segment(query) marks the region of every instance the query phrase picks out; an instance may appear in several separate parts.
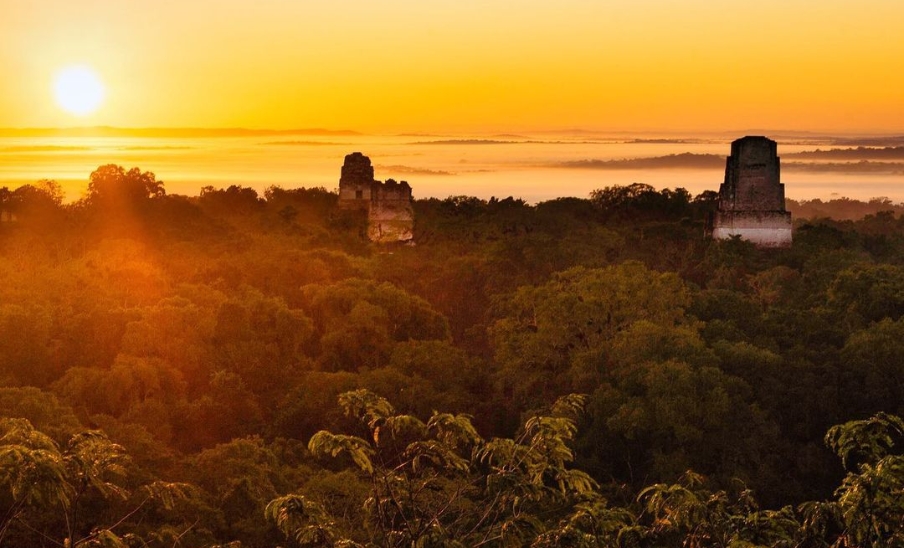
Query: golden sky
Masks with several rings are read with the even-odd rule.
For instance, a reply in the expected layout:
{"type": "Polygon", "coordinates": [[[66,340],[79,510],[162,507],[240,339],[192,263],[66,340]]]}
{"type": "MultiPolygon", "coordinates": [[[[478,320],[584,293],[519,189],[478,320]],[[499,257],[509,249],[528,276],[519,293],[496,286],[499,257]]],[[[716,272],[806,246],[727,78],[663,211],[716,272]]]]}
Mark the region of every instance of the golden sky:
{"type": "Polygon", "coordinates": [[[735,130],[756,128],[821,131],[904,132],[904,1],[893,0],[287,0],[0,0],[0,127],[54,127],[59,126],[325,128],[371,131],[506,131],[575,128],[606,130],[735,130]],[[62,111],[53,100],[53,77],[64,67],[74,64],[91,66],[104,82],[107,97],[98,112],[80,118],[62,111]]]}

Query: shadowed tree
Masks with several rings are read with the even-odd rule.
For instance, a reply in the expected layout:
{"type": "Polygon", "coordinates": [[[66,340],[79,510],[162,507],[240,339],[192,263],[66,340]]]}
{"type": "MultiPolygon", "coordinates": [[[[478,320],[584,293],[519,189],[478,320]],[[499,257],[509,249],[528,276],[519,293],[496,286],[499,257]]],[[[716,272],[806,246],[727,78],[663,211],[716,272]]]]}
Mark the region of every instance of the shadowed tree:
{"type": "Polygon", "coordinates": [[[134,500],[125,486],[130,461],[122,447],[110,441],[104,433],[96,430],[82,432],[72,436],[63,449],[46,435],[38,431],[25,419],[1,418],[0,423],[0,546],[20,546],[51,545],[72,548],[83,546],[126,547],[129,540],[141,541],[133,535],[121,535],[113,532],[150,501],[156,501],[165,507],[171,507],[176,499],[186,499],[193,489],[185,484],[150,482],[135,490],[134,500]],[[125,502],[127,509],[121,512],[118,502],[125,502]]]}
{"type": "Polygon", "coordinates": [[[550,281],[538,287],[524,286],[500,306],[504,315],[491,327],[491,335],[495,345],[497,361],[501,367],[499,379],[509,401],[516,401],[525,408],[539,406],[571,391],[592,390],[610,369],[609,348],[616,335],[640,320],[663,326],[676,326],[689,322],[683,312],[690,302],[688,289],[675,274],[654,272],[637,261],[603,269],[574,268],[555,274],[550,281]]]}
{"type": "Polygon", "coordinates": [[[904,458],[896,448],[904,439],[904,420],[896,416],[880,413],[866,420],[854,421],[832,427],[825,436],[825,442],[841,459],[846,468],[850,470],[836,491],[837,501],[806,503],[800,507],[804,518],[803,532],[821,541],[813,546],[825,546],[834,541],[831,546],[858,548],[904,547],[904,531],[901,526],[904,521],[904,499],[900,496],[904,489],[904,458]]]}
{"type": "Polygon", "coordinates": [[[36,183],[23,185],[11,192],[9,200],[13,205],[17,212],[46,211],[59,209],[62,204],[64,193],[60,184],[53,180],[43,179],[36,183]]]}
{"type": "Polygon", "coordinates": [[[852,331],[872,322],[877,322],[885,318],[897,320],[904,314],[904,267],[887,264],[859,264],[839,272],[828,290],[828,306],[839,313],[843,325],[852,331]]]}
{"type": "Polygon", "coordinates": [[[0,188],[0,221],[7,221],[15,218],[20,224],[24,224],[45,230],[54,226],[62,217],[63,209],[62,204],[64,193],[59,183],[53,180],[44,179],[35,183],[23,185],[11,191],[7,187],[0,188]]]}
{"type": "Polygon", "coordinates": [[[142,172],[137,166],[126,171],[121,165],[108,164],[98,167],[89,177],[88,192],[86,198],[87,203],[103,210],[109,215],[120,217],[126,217],[140,213],[146,208],[151,199],[160,198],[165,196],[164,182],[156,180],[154,173],[148,171],[142,172]]]}
{"type": "MultiPolygon", "coordinates": [[[[569,446],[577,429],[575,422],[583,407],[584,397],[573,395],[562,398],[546,413],[528,418],[517,438],[484,440],[472,426],[469,416],[435,412],[426,423],[410,415],[399,415],[388,401],[366,390],[357,390],[338,397],[348,416],[358,419],[367,437],[319,432],[309,440],[309,449],[317,458],[341,460],[346,467],[369,479],[372,489],[356,514],[370,546],[398,547],[425,546],[526,546],[557,516],[583,496],[591,497],[596,485],[586,474],[570,467],[574,455],[569,446]]],[[[265,514],[285,535],[304,547],[360,546],[330,513],[326,504],[303,494],[292,494],[274,499],[268,506],[265,514]]]]}

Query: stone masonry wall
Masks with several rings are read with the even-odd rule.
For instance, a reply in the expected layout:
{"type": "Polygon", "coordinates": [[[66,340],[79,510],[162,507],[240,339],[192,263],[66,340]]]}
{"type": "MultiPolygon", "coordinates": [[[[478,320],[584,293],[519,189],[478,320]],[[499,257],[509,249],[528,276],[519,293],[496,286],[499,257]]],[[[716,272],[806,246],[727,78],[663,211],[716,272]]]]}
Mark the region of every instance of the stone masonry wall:
{"type": "Polygon", "coordinates": [[[406,181],[398,182],[390,179],[383,183],[376,183],[373,187],[373,198],[371,202],[368,219],[368,235],[370,240],[376,242],[407,242],[413,240],[414,214],[413,210],[411,188],[406,181]]]}
{"type": "Polygon", "coordinates": [[[780,159],[777,154],[777,143],[769,138],[748,136],[734,141],[731,146],[731,156],[727,157],[725,181],[720,188],[720,210],[765,211],[784,211],[784,186],[780,182],[780,159]]]}
{"type": "Polygon", "coordinates": [[[760,211],[748,212],[734,211],[732,212],[716,212],[712,237],[719,239],[728,239],[733,236],[738,236],[755,244],[760,247],[785,247],[791,244],[792,238],[792,225],[790,212],[760,211]]]}
{"type": "Polygon", "coordinates": [[[345,208],[367,209],[372,199],[372,189],[374,182],[374,169],[369,158],[358,151],[346,156],[342,167],[339,185],[339,206],[345,208]]]}
{"type": "Polygon", "coordinates": [[[712,236],[718,239],[740,236],[762,247],[782,247],[791,245],[791,215],[784,208],[784,186],[780,181],[780,159],[777,153],[777,143],[765,137],[757,136],[746,136],[731,143],[731,154],[726,161],[725,179],[719,190],[719,206],[714,218],[712,236]]]}

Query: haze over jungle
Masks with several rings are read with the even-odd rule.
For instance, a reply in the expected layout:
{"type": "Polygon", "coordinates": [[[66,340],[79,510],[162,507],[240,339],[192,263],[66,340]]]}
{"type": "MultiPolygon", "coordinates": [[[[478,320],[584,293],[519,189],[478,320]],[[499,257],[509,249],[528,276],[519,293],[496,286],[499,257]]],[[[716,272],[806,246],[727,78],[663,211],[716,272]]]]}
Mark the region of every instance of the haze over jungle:
{"type": "Polygon", "coordinates": [[[593,190],[608,185],[649,184],[658,188],[683,187],[695,194],[716,189],[722,180],[729,142],[745,134],[766,134],[778,140],[788,197],[799,200],[847,197],[863,200],[884,197],[896,202],[904,200],[900,181],[904,168],[904,138],[896,135],[837,135],[752,130],[712,133],[624,133],[568,129],[514,133],[440,134],[370,134],[357,131],[314,129],[280,130],[224,128],[89,128],[0,129],[0,184],[13,187],[48,177],[61,183],[69,202],[83,196],[91,170],[108,161],[153,171],[173,194],[197,195],[202,187],[248,186],[262,193],[268,186],[336,188],[342,158],[351,151],[363,151],[374,159],[378,178],[409,179],[418,198],[470,195],[482,198],[513,196],[533,202],[566,196],[585,197],[593,190]]]}

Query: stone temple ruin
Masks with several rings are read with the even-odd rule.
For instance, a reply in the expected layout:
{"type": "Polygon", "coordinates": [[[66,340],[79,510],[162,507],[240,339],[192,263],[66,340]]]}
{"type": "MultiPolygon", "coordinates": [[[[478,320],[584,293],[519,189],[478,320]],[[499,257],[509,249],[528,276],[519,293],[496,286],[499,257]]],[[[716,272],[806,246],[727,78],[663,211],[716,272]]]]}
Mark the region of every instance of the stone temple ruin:
{"type": "Polygon", "coordinates": [[[761,136],[746,136],[731,143],[731,155],[727,159],[724,183],[720,186],[718,208],[712,220],[712,238],[726,239],[737,236],[750,241],[759,247],[789,247],[792,241],[791,214],[785,210],[784,185],[780,183],[780,159],[777,154],[777,142],[761,136]]]}
{"type": "Polygon", "coordinates": [[[413,240],[414,215],[413,211],[411,187],[406,181],[397,182],[391,179],[383,182],[374,180],[374,169],[369,158],[358,151],[345,156],[339,183],[339,206],[344,209],[366,211],[368,219],[368,237],[371,241],[379,243],[409,242],[413,240]]]}

